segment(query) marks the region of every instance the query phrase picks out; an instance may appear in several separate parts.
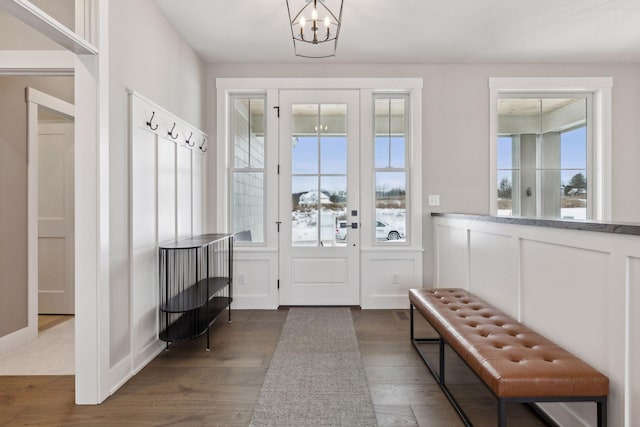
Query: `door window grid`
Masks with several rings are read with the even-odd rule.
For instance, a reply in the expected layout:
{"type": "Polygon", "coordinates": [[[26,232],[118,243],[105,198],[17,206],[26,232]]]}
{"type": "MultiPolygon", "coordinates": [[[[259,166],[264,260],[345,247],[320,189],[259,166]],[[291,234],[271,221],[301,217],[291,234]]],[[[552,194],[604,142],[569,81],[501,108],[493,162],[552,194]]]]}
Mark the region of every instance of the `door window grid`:
{"type": "Polygon", "coordinates": [[[292,245],[297,246],[346,246],[346,231],[339,227],[346,222],[347,190],[347,174],[346,104],[293,104],[292,109],[292,162],[291,166],[292,212],[292,245]]]}
{"type": "Polygon", "coordinates": [[[407,205],[409,207],[408,179],[409,173],[408,164],[409,130],[408,94],[375,94],[373,98],[374,108],[374,149],[375,217],[374,240],[376,244],[403,243],[407,242],[407,226],[409,222],[407,205]]]}

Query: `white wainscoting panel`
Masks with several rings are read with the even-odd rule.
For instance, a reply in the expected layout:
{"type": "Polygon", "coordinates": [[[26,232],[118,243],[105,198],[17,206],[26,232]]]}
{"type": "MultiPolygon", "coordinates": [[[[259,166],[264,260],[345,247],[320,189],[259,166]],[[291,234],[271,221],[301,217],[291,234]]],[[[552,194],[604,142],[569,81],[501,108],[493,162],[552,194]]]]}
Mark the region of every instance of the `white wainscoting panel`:
{"type": "Polygon", "coordinates": [[[468,277],[469,267],[467,230],[463,227],[453,227],[446,224],[441,224],[435,223],[435,270],[434,274],[438,283],[443,287],[458,288],[469,289],[468,277]]]}
{"type": "Polygon", "coordinates": [[[540,242],[523,239],[521,246],[522,305],[522,322],[553,340],[561,340],[563,347],[592,365],[608,366],[608,329],[607,308],[602,303],[607,301],[609,253],[600,252],[551,243],[540,242]]]}
{"type": "MultiPolygon", "coordinates": [[[[110,388],[113,392],[154,358],[165,346],[158,338],[158,244],[168,240],[191,236],[194,231],[201,232],[205,227],[204,220],[205,168],[204,153],[197,144],[191,145],[186,142],[185,136],[193,135],[193,140],[202,141],[206,138],[205,134],[135,92],[130,92],[130,195],[129,306],[112,307],[112,316],[129,316],[128,329],[129,354],[116,360],[110,360],[110,388]]],[[[128,339],[118,335],[117,340],[128,339]]]]}
{"type": "MultiPolygon", "coordinates": [[[[636,236],[499,223],[465,218],[435,217],[434,221],[435,247],[435,286],[440,287],[465,287],[467,278],[471,291],[578,356],[608,376],[610,380],[609,425],[629,427],[640,426],[640,385],[640,369],[637,362],[640,358],[640,255],[640,237],[636,236]]],[[[548,414],[563,426],[595,426],[595,404],[567,404],[541,404],[548,414]]]]}
{"type": "Polygon", "coordinates": [[[493,305],[514,318],[519,319],[518,307],[519,295],[519,287],[513,285],[519,283],[518,264],[518,241],[507,235],[477,230],[471,230],[469,240],[469,290],[485,300],[491,300],[493,305]]]}
{"type": "MultiPolygon", "coordinates": [[[[176,239],[177,235],[176,230],[176,144],[172,141],[162,136],[158,141],[158,163],[157,180],[158,202],[157,206],[158,224],[158,242],[163,242],[176,239]]],[[[136,204],[134,200],[134,209],[136,209],[136,204]]]]}
{"type": "Polygon", "coordinates": [[[233,309],[277,309],[279,304],[277,287],[278,273],[278,250],[256,249],[240,249],[236,247],[234,254],[234,292],[233,309]]]}
{"type": "Polygon", "coordinates": [[[206,196],[204,190],[204,185],[206,178],[204,164],[205,156],[198,152],[192,151],[191,155],[192,159],[192,202],[193,206],[192,213],[192,219],[193,235],[203,234],[205,229],[203,220],[204,218],[204,208],[206,205],[206,196]]]}
{"type": "Polygon", "coordinates": [[[177,199],[176,211],[177,217],[177,238],[188,237],[192,235],[192,222],[193,218],[192,211],[192,150],[187,146],[178,146],[176,147],[177,151],[176,172],[177,189],[176,193],[177,199]]]}
{"type": "Polygon", "coordinates": [[[422,288],[422,250],[390,250],[372,249],[361,251],[361,304],[363,309],[405,309],[409,307],[408,290],[412,288],[422,288]]]}

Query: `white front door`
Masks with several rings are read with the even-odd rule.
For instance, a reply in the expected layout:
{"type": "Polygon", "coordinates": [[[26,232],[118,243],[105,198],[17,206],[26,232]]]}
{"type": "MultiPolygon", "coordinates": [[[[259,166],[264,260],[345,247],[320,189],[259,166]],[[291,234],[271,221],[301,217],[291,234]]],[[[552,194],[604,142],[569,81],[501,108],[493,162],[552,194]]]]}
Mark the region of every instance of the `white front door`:
{"type": "Polygon", "coordinates": [[[74,122],[38,124],[38,300],[38,314],[73,314],[75,293],[74,288],[74,153],[74,122]]]}
{"type": "Polygon", "coordinates": [[[280,252],[280,305],[360,305],[359,276],[359,148],[359,92],[352,90],[300,91],[284,90],[280,92],[280,153],[279,216],[281,221],[279,238],[280,252]]]}

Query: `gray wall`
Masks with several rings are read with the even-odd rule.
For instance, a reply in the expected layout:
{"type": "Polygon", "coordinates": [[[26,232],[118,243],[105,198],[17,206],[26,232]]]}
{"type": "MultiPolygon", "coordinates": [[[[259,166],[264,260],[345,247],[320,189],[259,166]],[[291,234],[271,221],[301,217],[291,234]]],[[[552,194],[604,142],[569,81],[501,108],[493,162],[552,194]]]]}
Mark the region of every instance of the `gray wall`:
{"type": "Polygon", "coordinates": [[[135,91],[195,126],[203,129],[204,64],[157,9],[151,0],[109,1],[109,49],[110,195],[110,363],[112,367],[130,354],[130,328],[129,307],[130,301],[129,264],[129,153],[128,118],[129,113],[127,88],[135,91]]]}
{"type": "MultiPolygon", "coordinates": [[[[640,170],[637,166],[640,155],[640,121],[636,119],[640,111],[640,65],[608,64],[479,64],[390,65],[380,64],[354,65],[318,64],[307,62],[311,65],[281,64],[264,65],[246,64],[208,65],[207,70],[207,130],[210,136],[216,133],[216,102],[215,77],[420,77],[424,79],[423,103],[423,207],[425,252],[424,259],[424,285],[432,283],[433,242],[431,211],[476,213],[489,213],[489,99],[488,78],[493,77],[551,77],[610,76],[614,78],[613,97],[613,220],[640,222],[640,197],[635,197],[640,176],[640,170]],[[427,206],[427,194],[440,194],[441,205],[436,208],[427,206]]],[[[215,215],[214,202],[215,156],[209,156],[209,224],[215,215]]]]}
{"type": "MultiPolygon", "coordinates": [[[[0,38],[0,50],[59,50],[63,48],[58,44],[2,10],[0,10],[0,27],[2,30],[2,35],[0,38]]],[[[75,26],[75,0],[31,0],[32,3],[52,16],[64,25],[73,30],[75,26]]]]}
{"type": "Polygon", "coordinates": [[[28,319],[27,246],[27,104],[25,98],[25,87],[31,87],[69,102],[73,103],[73,77],[38,77],[0,76],[0,153],[0,237],[0,302],[0,338],[27,326],[28,319]]]}

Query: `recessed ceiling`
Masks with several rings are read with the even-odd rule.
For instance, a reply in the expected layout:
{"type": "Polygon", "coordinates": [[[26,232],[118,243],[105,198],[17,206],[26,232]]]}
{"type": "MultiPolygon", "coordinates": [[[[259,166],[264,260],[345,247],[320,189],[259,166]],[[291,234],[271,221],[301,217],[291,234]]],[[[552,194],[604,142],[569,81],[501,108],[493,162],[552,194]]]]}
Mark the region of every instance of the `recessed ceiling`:
{"type": "Polygon", "coordinates": [[[342,26],[335,58],[307,59],[294,56],[285,0],[153,0],[159,9],[207,63],[384,63],[388,64],[453,63],[596,63],[600,62],[629,63],[640,62],[640,0],[635,0],[438,0],[345,0],[342,26]]]}

